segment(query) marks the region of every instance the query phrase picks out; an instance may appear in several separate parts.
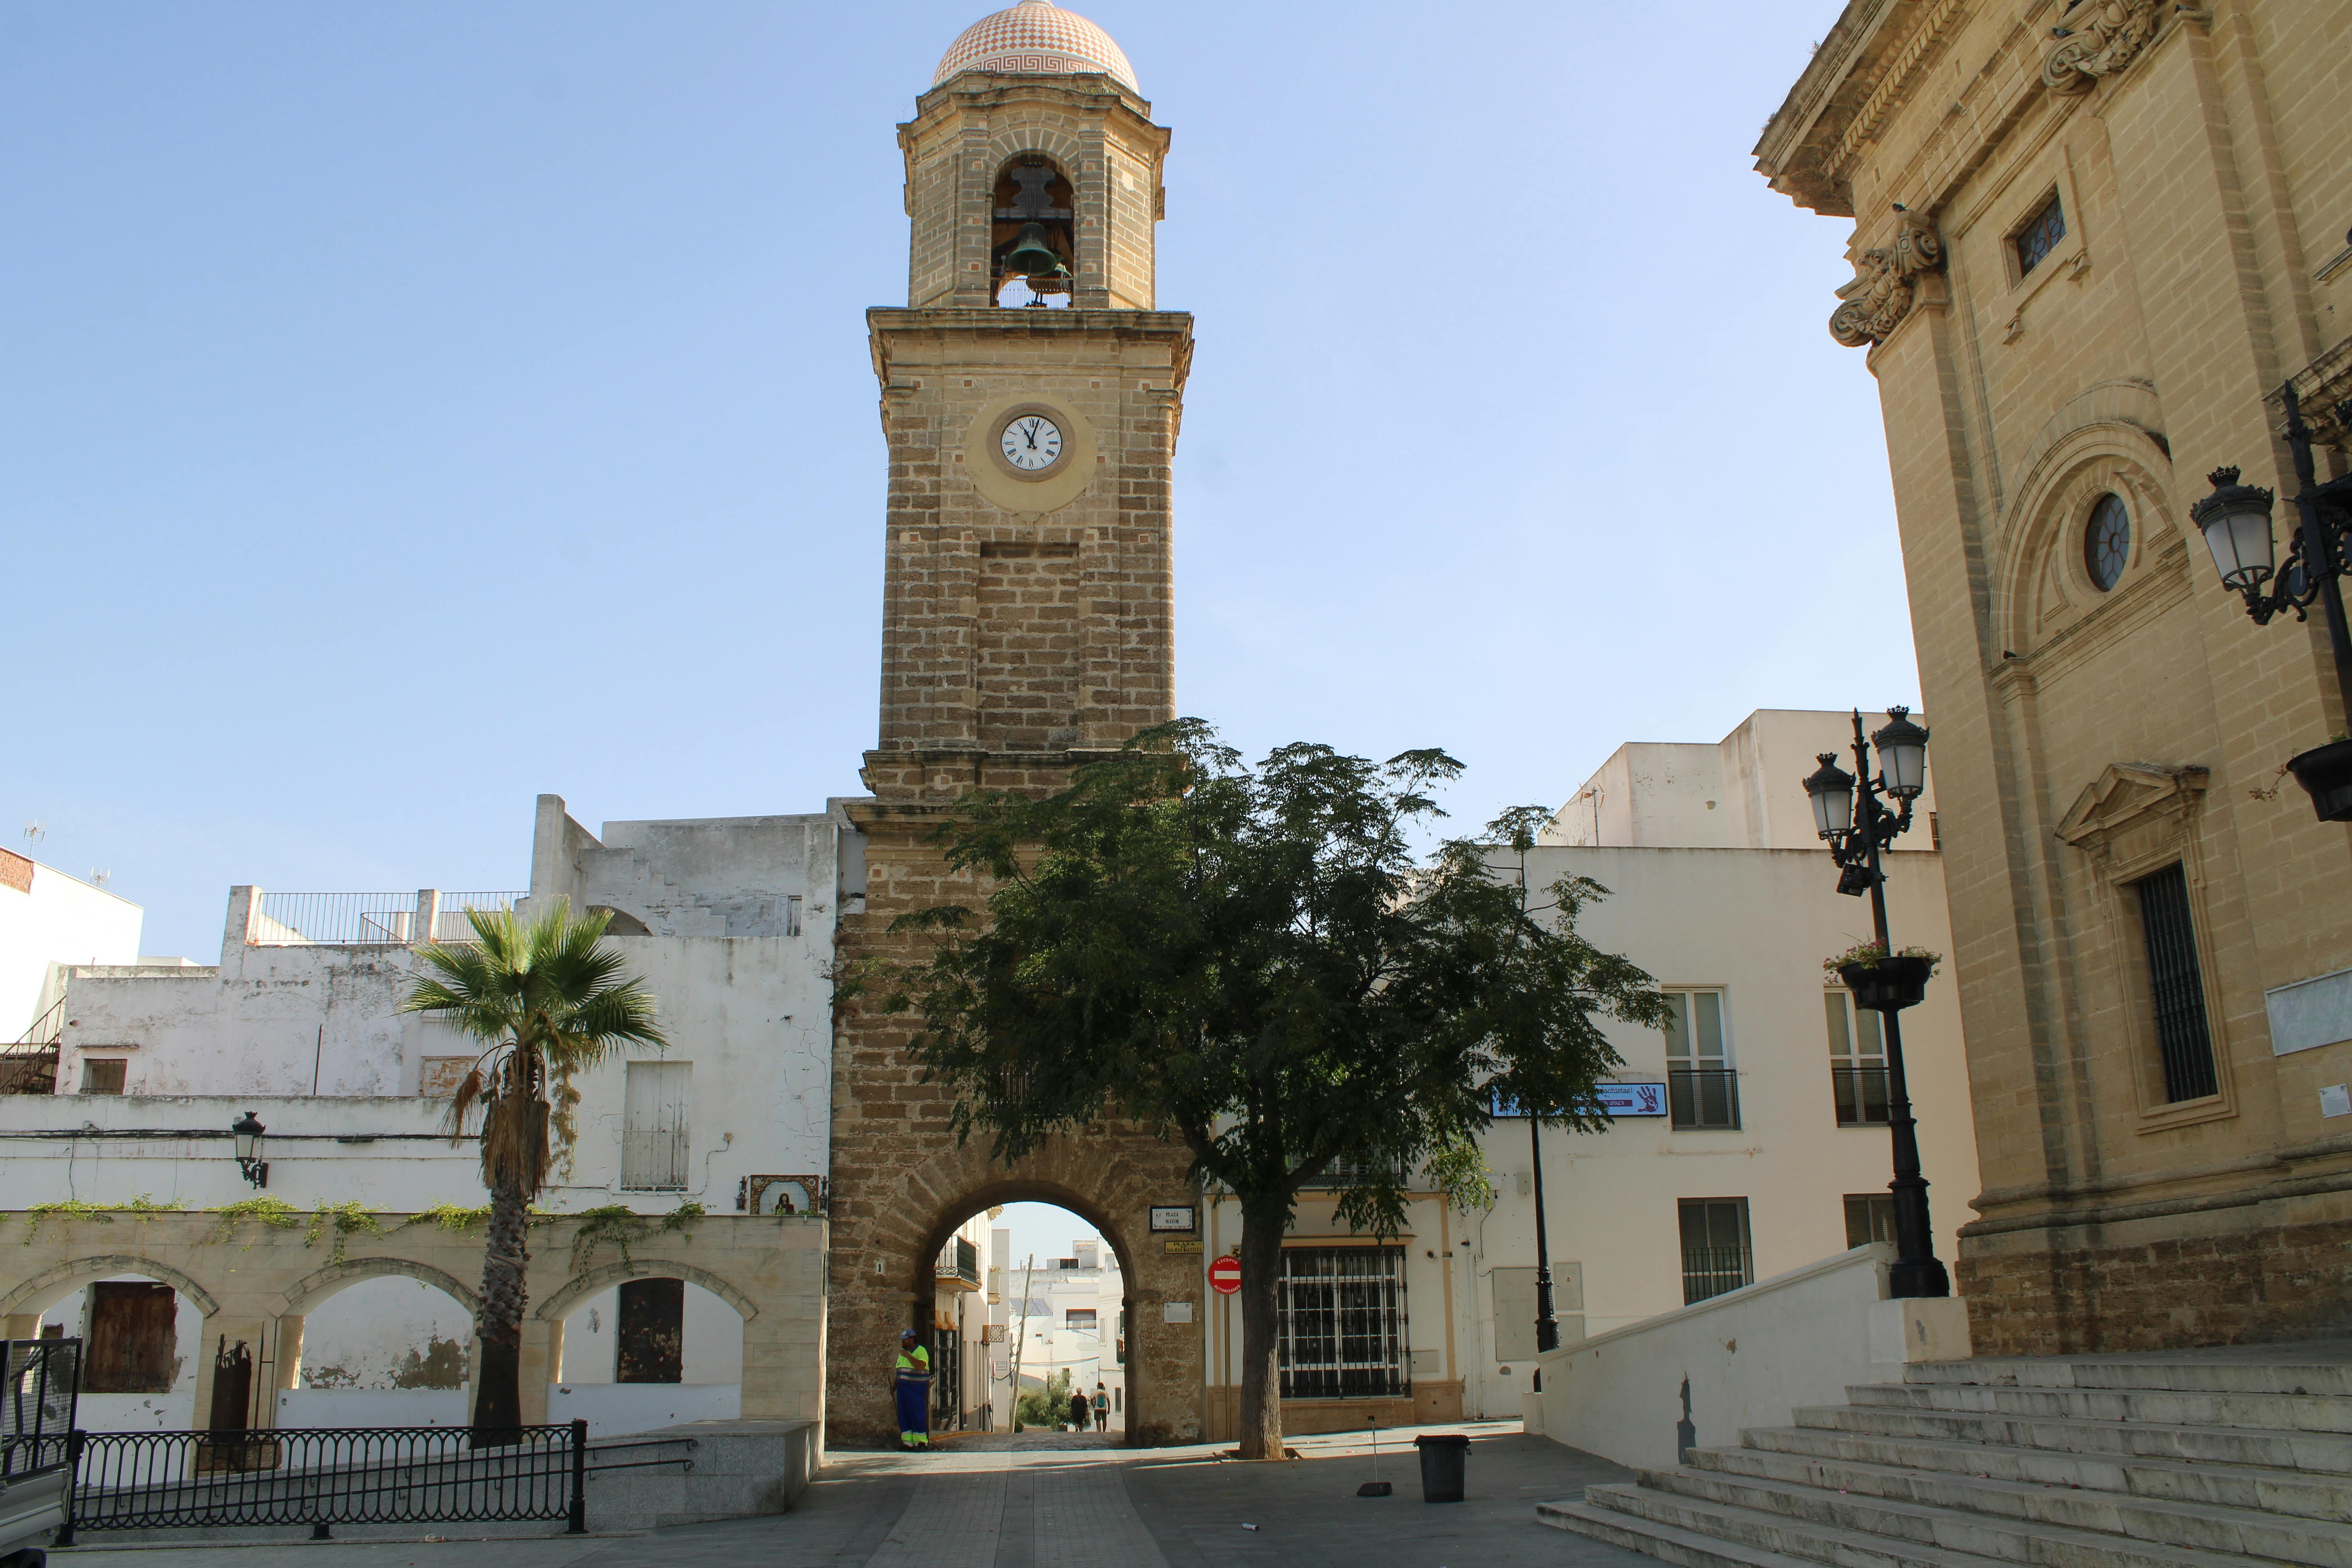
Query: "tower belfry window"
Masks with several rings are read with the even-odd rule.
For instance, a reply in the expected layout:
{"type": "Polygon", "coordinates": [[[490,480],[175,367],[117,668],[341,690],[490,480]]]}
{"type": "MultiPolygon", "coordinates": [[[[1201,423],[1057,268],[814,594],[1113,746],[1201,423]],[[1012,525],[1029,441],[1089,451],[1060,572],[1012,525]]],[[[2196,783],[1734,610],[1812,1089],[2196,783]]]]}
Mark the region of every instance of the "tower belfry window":
{"type": "Polygon", "coordinates": [[[1074,191],[1059,169],[1040,155],[1017,158],[1002,171],[995,184],[992,235],[992,294],[998,304],[1044,308],[1052,303],[1069,304],[1075,258],[1073,220],[1074,191]]]}

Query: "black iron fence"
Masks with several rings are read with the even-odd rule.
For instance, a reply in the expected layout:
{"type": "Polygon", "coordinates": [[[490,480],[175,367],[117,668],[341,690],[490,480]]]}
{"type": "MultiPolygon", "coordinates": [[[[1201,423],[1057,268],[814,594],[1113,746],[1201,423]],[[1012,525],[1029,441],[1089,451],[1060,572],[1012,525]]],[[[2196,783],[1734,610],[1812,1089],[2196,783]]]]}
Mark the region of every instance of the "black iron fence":
{"type": "MultiPolygon", "coordinates": [[[[475,1447],[466,1427],[258,1429],[203,1432],[72,1432],[68,1440],[77,1478],[58,1545],[70,1545],[77,1531],[255,1525],[310,1526],[314,1539],[329,1539],[331,1525],[564,1521],[570,1532],[585,1531],[586,1422],[501,1431],[499,1446],[475,1447]]],[[[635,1468],[600,1462],[596,1468],[635,1468]]]]}

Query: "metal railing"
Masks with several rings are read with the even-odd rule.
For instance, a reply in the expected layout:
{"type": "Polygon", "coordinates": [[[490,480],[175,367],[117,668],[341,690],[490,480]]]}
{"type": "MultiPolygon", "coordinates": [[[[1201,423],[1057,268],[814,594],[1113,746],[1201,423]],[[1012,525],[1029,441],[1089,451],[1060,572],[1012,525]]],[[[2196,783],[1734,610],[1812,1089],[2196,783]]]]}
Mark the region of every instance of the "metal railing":
{"type": "Polygon", "coordinates": [[[250,942],[256,945],[398,945],[409,942],[418,908],[415,890],[402,893],[263,893],[250,929],[250,942]]]}
{"type": "Polygon", "coordinates": [[[530,896],[527,891],[444,892],[440,894],[438,911],[432,934],[436,942],[453,944],[472,942],[475,939],[473,928],[466,914],[467,909],[478,909],[485,912],[511,910],[515,904],[530,896]]]}
{"type": "Polygon", "coordinates": [[[976,1246],[967,1238],[952,1236],[942,1247],[936,1261],[935,1274],[938,1280],[960,1282],[973,1290],[980,1287],[976,1246]]]}
{"type": "Polygon", "coordinates": [[[1736,1069],[1669,1068],[1669,1110],[1673,1129],[1738,1130],[1741,1124],[1736,1069]]]}
{"type": "Polygon", "coordinates": [[[1837,1122],[1841,1127],[1883,1125],[1888,1124],[1890,1098],[1888,1071],[1884,1066],[1871,1067],[1834,1067],[1831,1069],[1837,1122]]]}
{"type": "Polygon", "coordinates": [[[16,1041],[0,1046],[0,1094],[53,1094],[59,1060],[59,1042],[67,997],[60,995],[16,1041]]]}
{"type": "Polygon", "coordinates": [[[1752,1251],[1746,1247],[1685,1249],[1683,1261],[1685,1304],[1695,1303],[1753,1283],[1752,1251]]]}
{"type": "Polygon", "coordinates": [[[78,1337],[43,1340],[0,1341],[0,1489],[16,1479],[64,1466],[67,1444],[76,1416],[82,1342],[78,1337]]]}
{"type": "Polygon", "coordinates": [[[474,937],[466,909],[509,910],[529,894],[524,891],[440,892],[430,932],[423,929],[424,915],[418,893],[276,893],[264,891],[249,929],[252,945],[404,945],[428,939],[450,942],[470,942],[474,937]]]}
{"type": "Polygon", "coordinates": [[[1715,1297],[1753,1283],[1752,1249],[1743,1247],[1685,1249],[1683,1257],[1684,1287],[1686,1305],[1715,1297]]]}
{"type": "Polygon", "coordinates": [[[586,1422],[564,1425],[527,1426],[499,1433],[499,1446],[476,1448],[466,1427],[289,1428],[195,1432],[72,1432],[69,1441],[77,1475],[58,1545],[70,1545],[77,1531],[309,1524],[315,1539],[330,1539],[332,1524],[565,1521],[570,1533],[585,1532],[586,1422]]]}

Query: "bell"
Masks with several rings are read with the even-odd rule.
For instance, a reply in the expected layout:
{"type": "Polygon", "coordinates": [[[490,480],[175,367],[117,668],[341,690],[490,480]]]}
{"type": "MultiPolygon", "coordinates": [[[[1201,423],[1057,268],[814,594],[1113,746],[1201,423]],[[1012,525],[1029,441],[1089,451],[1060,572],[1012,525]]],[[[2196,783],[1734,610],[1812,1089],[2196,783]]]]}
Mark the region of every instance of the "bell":
{"type": "Polygon", "coordinates": [[[1031,277],[1058,277],[1066,275],[1066,268],[1051,245],[1048,231],[1043,222],[1032,221],[1023,226],[1005,258],[1006,274],[1031,277]]]}

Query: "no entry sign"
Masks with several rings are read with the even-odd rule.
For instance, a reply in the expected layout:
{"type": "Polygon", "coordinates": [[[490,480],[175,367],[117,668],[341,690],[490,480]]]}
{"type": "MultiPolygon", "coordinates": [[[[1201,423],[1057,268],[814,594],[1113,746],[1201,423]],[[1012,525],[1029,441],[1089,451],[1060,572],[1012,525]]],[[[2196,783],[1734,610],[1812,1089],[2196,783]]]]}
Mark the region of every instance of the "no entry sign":
{"type": "Polygon", "coordinates": [[[1242,1275],[1241,1265],[1236,1258],[1228,1256],[1217,1258],[1210,1266],[1209,1278],[1212,1287],[1220,1294],[1234,1294],[1240,1289],[1242,1275]]]}

